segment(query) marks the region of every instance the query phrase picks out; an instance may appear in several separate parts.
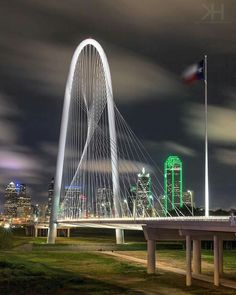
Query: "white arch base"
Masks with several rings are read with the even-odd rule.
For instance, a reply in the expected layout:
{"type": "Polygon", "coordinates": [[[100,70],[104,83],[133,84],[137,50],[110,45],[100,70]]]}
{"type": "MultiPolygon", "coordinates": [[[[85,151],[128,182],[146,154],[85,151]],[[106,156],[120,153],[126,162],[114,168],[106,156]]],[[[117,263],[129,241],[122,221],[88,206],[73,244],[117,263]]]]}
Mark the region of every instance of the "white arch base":
{"type": "Polygon", "coordinates": [[[54,224],[49,226],[48,234],[47,243],[50,244],[55,244],[55,242],[57,235],[57,225],[56,223],[52,223],[54,224]]]}
{"type": "Polygon", "coordinates": [[[116,244],[124,244],[125,240],[124,242],[124,230],[122,229],[117,229],[115,230],[116,234],[116,244]]]}

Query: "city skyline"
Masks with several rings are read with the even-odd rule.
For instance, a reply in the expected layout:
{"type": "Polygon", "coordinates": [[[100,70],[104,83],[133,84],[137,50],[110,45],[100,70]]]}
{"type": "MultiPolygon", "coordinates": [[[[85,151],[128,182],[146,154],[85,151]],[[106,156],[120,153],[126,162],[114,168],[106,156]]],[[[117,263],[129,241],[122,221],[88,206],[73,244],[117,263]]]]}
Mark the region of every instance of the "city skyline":
{"type": "MultiPolygon", "coordinates": [[[[152,170],[148,171],[147,172],[144,167],[136,175],[136,179],[137,180],[133,179],[136,184],[131,186],[124,200],[128,206],[130,206],[129,210],[131,214],[137,214],[133,212],[133,197],[136,201],[137,208],[135,210],[138,208],[138,204],[145,203],[145,210],[152,210],[153,205],[152,178],[152,170]]],[[[113,204],[113,200],[110,199],[112,195],[112,191],[111,187],[97,187],[97,192],[94,192],[95,196],[95,200],[94,215],[96,216],[96,212],[102,210],[97,208],[98,204],[102,203],[99,206],[107,202],[111,202],[108,207],[112,210],[113,204]],[[99,199],[103,200],[101,202],[97,200],[99,199]],[[98,197],[99,194],[102,197],[98,197]]],[[[21,190],[26,194],[26,186],[28,191],[29,189],[26,184],[23,184],[19,182],[14,183],[12,180],[10,183],[5,186],[5,194],[2,201],[4,209],[7,201],[6,194],[9,188],[13,188],[14,192],[16,193],[17,197],[16,203],[19,203],[19,198],[21,190]]],[[[54,178],[53,176],[48,184],[47,196],[47,200],[39,204],[43,204],[47,205],[46,215],[49,219],[51,213],[52,201],[54,193],[54,178]]],[[[82,194],[82,187],[79,183],[78,185],[66,185],[64,188],[64,194],[70,199],[75,192],[78,198],[88,198],[82,194]]],[[[164,186],[165,188],[166,176],[166,163],[172,159],[176,160],[181,161],[178,156],[169,156],[165,162],[163,173],[163,178],[164,186]]],[[[160,202],[159,207],[162,202],[162,198],[164,194],[169,195],[165,190],[159,194],[160,202]]],[[[26,195],[33,201],[32,204],[37,204],[29,193],[26,195]]],[[[169,201],[171,204],[171,199],[168,195],[169,201]]],[[[174,186],[171,190],[175,190],[174,186]]],[[[112,216],[113,213],[108,213],[112,216]]],[[[161,212],[163,209],[159,208],[161,212]]],[[[182,180],[182,174],[181,177],[182,180]]],[[[182,193],[182,187],[181,190],[182,193]]]]}
{"type": "MultiPolygon", "coordinates": [[[[165,215],[170,211],[184,208],[188,215],[194,215],[193,208],[202,210],[203,207],[198,208],[195,206],[194,191],[190,190],[183,186],[184,178],[183,180],[182,169],[183,167],[181,159],[176,155],[171,155],[166,158],[163,169],[163,182],[164,191],[159,196],[159,204],[154,205],[152,186],[152,177],[151,170],[146,172],[144,166],[137,175],[136,184],[131,186],[127,195],[124,200],[124,206],[127,206],[127,214],[136,215],[144,214],[137,211],[138,204],[144,203],[147,209],[146,214],[150,208],[150,210],[155,210],[154,207],[165,215]],[[168,185],[168,177],[170,177],[170,181],[168,185]],[[134,203],[136,203],[136,207],[134,210],[134,203]],[[171,176],[174,171],[174,178],[171,176]],[[186,206],[190,206],[188,210],[186,206]],[[175,180],[173,183],[171,179],[175,180]]],[[[114,206],[112,196],[112,191],[110,187],[98,187],[94,197],[95,199],[94,216],[103,216],[97,212],[102,212],[102,206],[107,203],[107,212],[104,216],[110,217],[113,216],[114,211],[114,206]]],[[[48,221],[51,213],[52,202],[54,191],[54,178],[53,176],[48,184],[47,199],[40,203],[34,201],[31,196],[27,193],[27,195],[32,201],[32,206],[46,206],[45,217],[48,221]]],[[[19,198],[19,194],[23,187],[26,193],[26,184],[11,181],[10,183],[5,186],[5,195],[2,200],[3,206],[0,206],[0,212],[5,214],[6,194],[9,188],[13,187],[15,192],[17,193],[17,199],[19,198]]],[[[82,185],[73,186],[75,185],[69,186],[65,186],[64,194],[69,196],[69,200],[73,196],[73,191],[76,192],[77,197],[86,199],[88,198],[81,193],[82,185]],[[67,193],[70,188],[69,194],[67,193]]],[[[83,208],[87,213],[88,208],[87,205],[83,208]]],[[[231,208],[230,209],[235,210],[235,208],[231,208]]],[[[217,208],[216,210],[223,208],[217,208]]]]}
{"type": "Polygon", "coordinates": [[[210,160],[210,207],[235,207],[235,200],[235,141],[234,129],[236,113],[235,102],[235,77],[234,73],[235,51],[232,46],[234,21],[231,6],[233,2],[229,1],[225,4],[225,21],[207,27],[202,20],[205,13],[204,7],[192,1],[185,4],[178,12],[162,3],[162,15],[158,13],[159,4],[156,0],[144,13],[147,18],[142,17],[141,2],[136,2],[136,10],[132,11],[132,1],[125,2],[127,14],[122,10],[120,19],[117,15],[118,6],[114,3],[109,5],[102,1],[101,10],[105,12],[101,23],[95,13],[91,13],[90,4],[80,3],[80,7],[74,11],[62,4],[57,7],[59,14],[54,14],[54,5],[41,2],[30,6],[25,9],[15,1],[14,20],[15,26],[8,26],[8,21],[3,13],[11,8],[11,4],[4,4],[1,12],[7,26],[1,27],[2,37],[1,52],[0,56],[2,89],[0,97],[2,108],[0,115],[1,125],[0,180],[1,196],[3,196],[5,185],[15,178],[32,187],[32,195],[38,203],[47,200],[47,185],[55,170],[60,121],[65,84],[70,58],[78,42],[88,35],[98,39],[104,47],[111,67],[114,92],[114,99],[125,118],[137,136],[141,139],[157,165],[162,169],[165,158],[170,154],[177,154],[182,158],[188,172],[186,177],[187,189],[195,190],[195,198],[198,205],[203,205],[204,185],[204,154],[202,121],[204,96],[202,83],[187,87],[182,84],[180,77],[183,69],[188,65],[199,60],[207,53],[209,60],[209,138],[210,160]],[[107,34],[106,27],[110,21],[113,25],[115,34],[107,34]],[[35,19],[39,19],[40,32],[32,25],[35,19]],[[185,17],[184,23],[177,20],[181,15],[185,17]],[[168,30],[171,24],[175,24],[175,31],[168,30]],[[80,15],[81,6],[86,12],[84,16],[80,15]],[[133,23],[129,21],[129,12],[133,17],[133,23]],[[85,27],[89,18],[90,28],[85,27]],[[48,11],[50,17],[44,15],[44,11],[48,11]],[[195,34],[191,35],[188,26],[195,34]],[[204,42],[210,38],[211,42],[204,42]]]}

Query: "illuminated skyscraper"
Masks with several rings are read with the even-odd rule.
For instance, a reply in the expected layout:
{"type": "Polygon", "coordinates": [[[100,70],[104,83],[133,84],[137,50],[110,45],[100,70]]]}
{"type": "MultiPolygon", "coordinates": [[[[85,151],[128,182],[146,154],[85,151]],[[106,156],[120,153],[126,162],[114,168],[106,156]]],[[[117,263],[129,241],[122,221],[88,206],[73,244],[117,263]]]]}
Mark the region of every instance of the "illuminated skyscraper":
{"type": "Polygon", "coordinates": [[[173,210],[177,207],[181,208],[183,207],[182,192],[183,187],[182,178],[182,162],[178,156],[169,156],[166,160],[164,164],[164,205],[165,215],[169,211],[173,210]]]}
{"type": "Polygon", "coordinates": [[[105,188],[99,188],[97,189],[96,202],[96,215],[99,217],[112,217],[114,212],[113,203],[113,194],[112,189],[103,187],[105,188]]]}
{"type": "Polygon", "coordinates": [[[30,219],[31,211],[31,197],[27,193],[25,184],[16,184],[16,188],[18,196],[17,207],[17,217],[29,220],[30,219]]]}
{"type": "Polygon", "coordinates": [[[195,206],[194,199],[194,191],[190,190],[185,191],[187,192],[183,192],[183,205],[184,205],[190,209],[191,211],[192,216],[194,211],[195,206]]]}
{"type": "Polygon", "coordinates": [[[138,174],[138,178],[136,191],[135,204],[135,211],[137,212],[133,213],[137,216],[145,217],[146,216],[152,216],[153,214],[153,202],[152,189],[152,185],[151,178],[149,173],[146,173],[145,168],[143,168],[141,173],[138,174]]]}
{"type": "Polygon", "coordinates": [[[48,207],[46,203],[42,203],[44,204],[39,204],[33,205],[33,219],[35,222],[44,223],[46,221],[48,221],[46,214],[47,214],[47,207],[48,207]]]}
{"type": "Polygon", "coordinates": [[[52,203],[52,199],[54,194],[54,178],[52,178],[50,184],[49,182],[48,191],[48,201],[46,215],[46,219],[49,220],[51,212],[52,203]]]}
{"type": "Polygon", "coordinates": [[[125,202],[127,202],[127,208],[128,210],[127,214],[128,212],[131,213],[134,217],[135,213],[134,210],[136,209],[134,205],[135,205],[136,195],[137,187],[136,183],[135,185],[131,185],[125,202]]]}
{"type": "Polygon", "coordinates": [[[70,214],[71,214],[84,218],[87,214],[87,200],[86,196],[82,195],[81,188],[81,186],[77,185],[69,185],[64,188],[65,197],[64,201],[61,206],[61,214],[64,214],[65,217],[70,216],[70,214]]]}
{"type": "Polygon", "coordinates": [[[4,211],[4,212],[7,217],[10,218],[16,218],[17,216],[17,206],[18,196],[17,189],[14,183],[15,182],[11,182],[6,186],[5,193],[4,211]]]}
{"type": "Polygon", "coordinates": [[[9,218],[23,218],[28,220],[30,219],[31,211],[31,198],[26,192],[26,185],[12,182],[10,182],[7,186],[5,192],[5,198],[4,211],[5,215],[9,218]]]}

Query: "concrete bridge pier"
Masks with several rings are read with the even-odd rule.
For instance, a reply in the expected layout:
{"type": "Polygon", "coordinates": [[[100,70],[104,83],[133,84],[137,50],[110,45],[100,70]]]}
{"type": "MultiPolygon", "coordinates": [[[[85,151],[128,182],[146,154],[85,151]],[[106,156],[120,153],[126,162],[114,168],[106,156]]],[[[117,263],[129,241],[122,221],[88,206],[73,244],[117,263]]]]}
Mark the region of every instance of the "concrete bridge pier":
{"type": "Polygon", "coordinates": [[[222,275],[224,271],[223,268],[223,241],[221,238],[219,241],[219,271],[220,275],[222,275]]]}
{"type": "Polygon", "coordinates": [[[186,286],[191,286],[192,282],[192,277],[191,260],[191,237],[190,235],[186,235],[186,286]]]}
{"type": "Polygon", "coordinates": [[[219,286],[220,284],[220,263],[219,246],[219,237],[218,235],[214,235],[214,284],[215,286],[219,286]]]}
{"type": "Polygon", "coordinates": [[[235,240],[235,233],[225,232],[209,231],[211,230],[183,229],[163,228],[151,226],[143,226],[144,233],[147,243],[147,272],[151,274],[151,273],[155,273],[156,265],[156,260],[155,245],[156,241],[161,240],[186,240],[186,286],[192,286],[192,274],[201,274],[201,240],[214,240],[214,285],[219,287],[220,283],[220,276],[223,271],[223,240],[235,240]]]}
{"type": "Polygon", "coordinates": [[[37,237],[38,237],[38,227],[36,225],[35,227],[34,230],[35,228],[34,232],[34,236],[37,237]]]}
{"type": "Polygon", "coordinates": [[[154,240],[147,240],[147,273],[150,274],[154,274],[156,269],[156,241],[154,240]]]}
{"type": "Polygon", "coordinates": [[[193,265],[193,273],[196,274],[200,274],[201,272],[201,240],[195,239],[193,239],[193,261],[192,259],[193,265]]]}
{"type": "Polygon", "coordinates": [[[67,228],[67,237],[70,238],[70,228],[67,228]]]}

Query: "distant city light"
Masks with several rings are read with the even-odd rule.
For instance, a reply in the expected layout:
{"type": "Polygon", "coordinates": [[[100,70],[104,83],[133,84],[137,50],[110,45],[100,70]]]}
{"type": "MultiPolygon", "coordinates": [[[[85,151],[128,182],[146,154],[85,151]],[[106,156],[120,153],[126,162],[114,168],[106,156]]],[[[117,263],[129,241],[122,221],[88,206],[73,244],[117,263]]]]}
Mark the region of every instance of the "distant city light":
{"type": "Polygon", "coordinates": [[[4,229],[9,229],[10,228],[10,224],[9,223],[5,223],[4,225],[4,229]]]}

